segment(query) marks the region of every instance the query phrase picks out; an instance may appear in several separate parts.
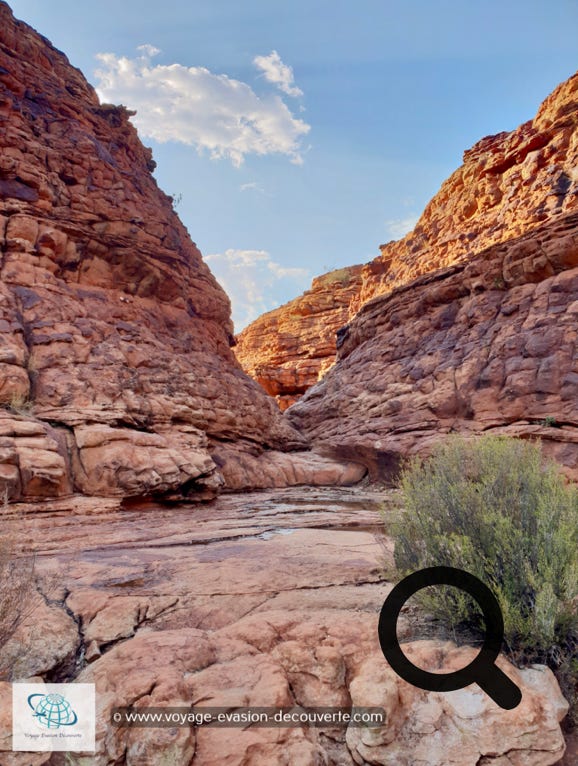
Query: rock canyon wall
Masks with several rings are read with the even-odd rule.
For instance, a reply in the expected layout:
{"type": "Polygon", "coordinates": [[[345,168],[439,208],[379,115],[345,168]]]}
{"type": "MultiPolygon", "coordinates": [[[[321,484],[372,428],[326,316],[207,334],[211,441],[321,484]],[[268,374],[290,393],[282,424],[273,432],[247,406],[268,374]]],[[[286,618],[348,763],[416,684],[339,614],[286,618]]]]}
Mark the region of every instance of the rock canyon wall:
{"type": "MultiPolygon", "coordinates": [[[[35,567],[34,586],[25,590],[26,609],[0,652],[0,765],[21,766],[66,763],[101,766],[180,764],[236,766],[394,764],[404,766],[554,765],[566,750],[560,723],[569,708],[551,671],[542,665],[520,670],[501,657],[497,662],[522,690],[522,703],[513,711],[501,711],[476,685],[447,694],[413,688],[388,668],[378,643],[377,615],[392,586],[383,577],[393,565],[393,542],[381,534],[397,505],[396,493],[376,487],[275,490],[224,495],[210,504],[160,503],[157,498],[210,497],[220,489],[357,482],[369,466],[373,476],[390,476],[398,457],[451,430],[510,427],[515,433],[547,433],[558,458],[575,467],[577,268],[576,210],[548,217],[527,234],[496,243],[468,261],[427,273],[371,299],[339,335],[339,362],[283,416],[275,402],[241,368],[233,355],[229,303],[153,178],[151,153],[140,144],[125,108],[102,105],[80,73],[42,37],[15,19],[0,0],[0,491],[16,502],[1,513],[5,539],[19,542],[35,567]],[[6,680],[94,683],[98,702],[95,753],[12,752],[12,684],[6,680]],[[379,706],[386,720],[370,727],[303,726],[223,728],[211,726],[134,727],[110,722],[114,706],[191,709],[191,704],[224,707],[379,706]]],[[[274,311],[276,362],[254,366],[283,406],[303,392],[332,361],[333,331],[346,324],[369,269],[354,266],[319,278],[296,304],[293,319],[274,311]],[[287,359],[282,387],[274,378],[287,359]],[[290,354],[300,354],[294,373],[290,354]]],[[[403,610],[397,631],[414,663],[431,671],[464,667],[478,650],[414,637],[409,612],[403,610]]]]}
{"type": "Polygon", "coordinates": [[[487,431],[528,438],[541,437],[546,451],[564,466],[568,475],[578,480],[578,212],[557,218],[523,236],[490,247],[465,262],[427,274],[367,302],[349,325],[338,332],[338,361],[328,374],[288,411],[288,418],[330,455],[354,455],[365,462],[374,478],[389,479],[397,470],[402,456],[425,451],[445,434],[487,431]]]}
{"type": "Polygon", "coordinates": [[[578,74],[556,89],[542,104],[535,118],[515,130],[484,138],[464,154],[463,165],[444,182],[440,190],[427,206],[414,230],[401,240],[381,245],[381,255],[361,268],[354,266],[354,279],[350,279],[346,289],[338,282],[328,291],[326,285],[332,274],[347,273],[345,269],[317,278],[309,291],[279,309],[263,315],[241,333],[235,351],[244,368],[282,403],[290,403],[330,368],[335,359],[335,333],[368,301],[435,270],[464,262],[494,245],[520,236],[551,220],[578,209],[578,132],[578,74]]]}
{"type": "Polygon", "coordinates": [[[271,395],[275,397],[282,411],[288,408],[329,369],[335,358],[335,339],[337,330],[349,320],[349,305],[357,296],[361,287],[362,264],[336,270],[314,279],[310,290],[284,306],[263,315],[240,334],[235,351],[245,370],[271,395]]]}
{"type": "Polygon", "coordinates": [[[288,420],[329,456],[362,460],[374,478],[391,478],[404,455],[427,451],[444,433],[492,431],[519,436],[542,438],[546,450],[564,466],[567,474],[578,479],[578,313],[578,78],[577,74],[558,87],[541,106],[535,119],[514,131],[483,139],[464,155],[464,164],[447,180],[425,210],[416,228],[402,240],[384,245],[378,258],[356,271],[347,293],[335,282],[336,311],[324,286],[329,275],[317,279],[310,292],[257,320],[240,335],[236,353],[247,370],[282,402],[297,393],[293,381],[306,382],[300,371],[307,359],[307,379],[323,378],[287,411],[288,420]],[[308,341],[300,349],[298,340],[303,330],[308,341]],[[347,314],[349,320],[340,328],[337,321],[347,314]]]}
{"type": "Polygon", "coordinates": [[[125,497],[142,495],[211,496],[222,486],[264,486],[316,481],[315,474],[330,482],[359,480],[362,468],[336,465],[315,455],[311,461],[276,453],[307,449],[307,441],[281,416],[275,403],[242,371],[229,347],[233,341],[229,302],[173,210],[171,198],[157,188],[151,152],[140,143],[126,108],[100,104],[95,92],[61,52],[24,23],[15,20],[8,6],[0,1],[0,490],[11,499],[59,496],[77,492],[125,497]],[[266,471],[272,455],[275,469],[266,471]]]}

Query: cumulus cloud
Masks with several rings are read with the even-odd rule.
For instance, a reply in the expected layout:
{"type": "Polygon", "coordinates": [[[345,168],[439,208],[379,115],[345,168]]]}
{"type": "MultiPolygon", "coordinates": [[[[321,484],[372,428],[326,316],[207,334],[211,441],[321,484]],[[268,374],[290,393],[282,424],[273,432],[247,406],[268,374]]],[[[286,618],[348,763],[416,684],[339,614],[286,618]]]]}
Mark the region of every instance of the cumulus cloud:
{"type": "Polygon", "coordinates": [[[387,233],[395,240],[400,239],[414,229],[419,219],[419,215],[411,215],[405,218],[389,220],[385,222],[387,233]]]}
{"type": "Polygon", "coordinates": [[[228,249],[223,253],[210,254],[204,257],[215,276],[231,300],[235,331],[238,332],[263,313],[267,312],[287,299],[282,293],[287,287],[286,280],[294,280],[293,292],[303,289],[303,281],[309,277],[308,269],[292,267],[285,267],[273,260],[267,251],[259,250],[228,249]]]}
{"type": "Polygon", "coordinates": [[[98,94],[103,102],[121,103],[137,111],[136,117],[132,118],[142,136],[150,137],[160,142],[174,141],[193,146],[200,152],[207,151],[212,158],[227,158],[236,166],[241,165],[247,154],[259,155],[284,154],[297,164],[302,164],[301,141],[311,128],[302,120],[295,117],[279,95],[274,93],[258,96],[248,84],[221,74],[215,74],[203,67],[186,67],[177,63],[166,65],[154,64],[150,61],[161,51],[148,44],[139,46],[140,55],[134,58],[118,57],[112,53],[96,54],[101,66],[96,72],[98,94]]]}
{"type": "Polygon", "coordinates": [[[253,61],[256,67],[262,71],[264,76],[267,81],[277,86],[281,91],[290,96],[295,97],[303,96],[303,91],[295,85],[293,68],[283,63],[277,51],[273,50],[268,56],[256,56],[253,61]]]}

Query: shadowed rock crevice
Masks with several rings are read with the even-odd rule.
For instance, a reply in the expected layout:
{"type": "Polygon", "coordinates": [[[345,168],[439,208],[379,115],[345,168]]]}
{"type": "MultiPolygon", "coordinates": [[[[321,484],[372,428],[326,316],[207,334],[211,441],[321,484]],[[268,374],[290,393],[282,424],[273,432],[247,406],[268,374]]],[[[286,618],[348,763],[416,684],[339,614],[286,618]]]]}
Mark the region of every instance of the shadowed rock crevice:
{"type": "Polygon", "coordinates": [[[68,606],[66,602],[69,592],[65,591],[59,599],[50,599],[40,587],[38,591],[44,600],[47,606],[54,605],[61,609],[70,617],[77,627],[78,640],[72,648],[67,656],[63,657],[57,664],[44,673],[44,680],[49,683],[63,683],[72,681],[86,665],[86,648],[84,643],[81,622],[79,618],[68,606]]]}

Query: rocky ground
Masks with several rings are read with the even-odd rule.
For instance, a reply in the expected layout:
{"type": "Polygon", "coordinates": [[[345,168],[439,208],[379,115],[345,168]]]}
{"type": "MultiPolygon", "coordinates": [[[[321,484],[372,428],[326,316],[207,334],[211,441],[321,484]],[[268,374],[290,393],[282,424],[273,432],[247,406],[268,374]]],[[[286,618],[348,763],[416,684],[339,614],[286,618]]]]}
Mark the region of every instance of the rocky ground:
{"type": "MultiPolygon", "coordinates": [[[[501,664],[523,689],[523,702],[515,711],[501,711],[475,687],[443,695],[423,692],[398,679],[386,664],[377,641],[377,615],[391,586],[382,579],[383,564],[391,561],[391,544],[382,534],[381,510],[387,518],[393,503],[393,494],[358,488],[324,489],[303,488],[224,496],[208,504],[192,506],[123,508],[110,499],[79,498],[33,506],[12,506],[6,524],[24,534],[29,550],[35,550],[44,591],[14,641],[2,652],[16,678],[95,682],[98,701],[97,754],[72,763],[139,766],[164,764],[329,765],[375,764],[441,766],[545,766],[559,762],[564,746],[558,721],[567,709],[550,672],[542,667],[517,671],[504,660],[501,664]],[[121,705],[189,706],[192,702],[209,706],[375,705],[386,709],[387,725],[374,729],[245,728],[118,729],[109,724],[111,707],[121,705]]],[[[432,640],[413,641],[407,650],[423,668],[465,666],[474,650],[432,640]]],[[[31,766],[61,763],[61,756],[10,754],[9,683],[1,687],[0,763],[4,766],[31,766]]],[[[405,616],[399,626],[400,636],[410,639],[411,624],[405,616]]]]}

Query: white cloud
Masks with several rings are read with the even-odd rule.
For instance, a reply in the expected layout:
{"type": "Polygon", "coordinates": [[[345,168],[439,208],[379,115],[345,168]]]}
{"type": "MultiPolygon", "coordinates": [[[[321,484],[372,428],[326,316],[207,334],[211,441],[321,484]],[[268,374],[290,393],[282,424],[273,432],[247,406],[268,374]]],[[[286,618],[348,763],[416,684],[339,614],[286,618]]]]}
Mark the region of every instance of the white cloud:
{"type": "Polygon", "coordinates": [[[244,183],[239,186],[239,192],[247,192],[269,198],[273,198],[275,195],[274,193],[268,191],[261,183],[257,182],[247,182],[249,183],[244,183]]]}
{"type": "Polygon", "coordinates": [[[259,192],[257,193],[265,194],[265,190],[262,185],[257,182],[251,182],[245,183],[240,185],[239,189],[241,192],[250,191],[259,192]]]}
{"type": "Polygon", "coordinates": [[[137,46],[137,50],[142,51],[147,56],[151,58],[161,53],[160,49],[150,44],[142,44],[144,45],[137,46]]]}
{"type": "Polygon", "coordinates": [[[303,96],[303,91],[295,85],[293,68],[283,63],[277,51],[273,50],[268,56],[256,56],[253,61],[256,67],[262,71],[265,79],[278,87],[281,91],[290,96],[295,97],[303,96]]]}
{"type": "Polygon", "coordinates": [[[419,219],[419,215],[411,215],[402,219],[393,219],[385,222],[387,233],[395,240],[400,239],[414,229],[419,219]]]}
{"type": "Polygon", "coordinates": [[[309,277],[308,269],[289,267],[284,267],[272,259],[269,253],[263,250],[251,250],[227,249],[224,253],[210,254],[204,257],[218,281],[229,296],[231,300],[235,331],[238,332],[258,317],[286,300],[282,293],[284,287],[283,280],[294,280],[296,291],[304,289],[303,281],[309,277]]]}
{"type": "Polygon", "coordinates": [[[97,91],[102,102],[121,103],[138,112],[132,119],[142,135],[161,142],[174,141],[193,146],[200,152],[208,151],[212,158],[229,158],[235,166],[240,166],[248,154],[266,155],[278,153],[288,156],[296,164],[302,164],[301,138],[311,130],[308,124],[294,116],[278,94],[258,96],[248,84],[222,74],[218,75],[203,67],[186,67],[180,64],[155,65],[150,60],[159,53],[159,49],[147,44],[138,47],[142,55],[135,58],[119,57],[111,53],[101,53],[96,55],[102,65],[95,73],[98,82],[97,91]]]}

